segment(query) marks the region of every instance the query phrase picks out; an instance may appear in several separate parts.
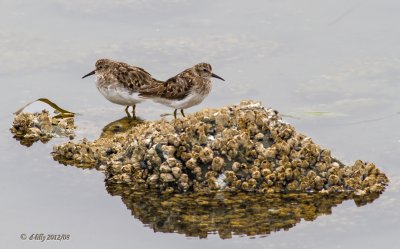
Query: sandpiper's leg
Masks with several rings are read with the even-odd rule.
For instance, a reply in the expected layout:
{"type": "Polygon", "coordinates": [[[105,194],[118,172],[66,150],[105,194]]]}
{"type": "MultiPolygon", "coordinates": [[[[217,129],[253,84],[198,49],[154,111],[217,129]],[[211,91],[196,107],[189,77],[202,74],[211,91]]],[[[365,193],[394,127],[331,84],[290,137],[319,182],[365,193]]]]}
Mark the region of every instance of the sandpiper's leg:
{"type": "Polygon", "coordinates": [[[128,117],[130,118],[131,117],[131,113],[130,115],[128,108],[129,110],[129,106],[126,106],[125,111],[128,117]]]}
{"type": "Polygon", "coordinates": [[[184,118],[185,116],[184,111],[185,110],[181,109],[181,113],[184,118]]]}
{"type": "Polygon", "coordinates": [[[136,116],[135,113],[136,105],[133,105],[132,108],[132,116],[135,117],[136,116]]]}
{"type": "Polygon", "coordinates": [[[175,109],[174,112],[174,119],[176,119],[177,109],[175,109]]]}

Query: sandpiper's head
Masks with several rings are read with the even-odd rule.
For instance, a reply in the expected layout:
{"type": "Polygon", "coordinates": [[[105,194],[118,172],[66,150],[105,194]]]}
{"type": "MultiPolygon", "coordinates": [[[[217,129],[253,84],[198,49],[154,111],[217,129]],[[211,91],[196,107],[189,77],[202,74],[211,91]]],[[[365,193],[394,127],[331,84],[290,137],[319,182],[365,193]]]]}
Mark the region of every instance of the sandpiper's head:
{"type": "Polygon", "coordinates": [[[82,79],[86,77],[98,73],[96,74],[101,74],[107,71],[114,62],[112,60],[106,59],[98,59],[95,65],[95,70],[83,76],[82,79]]]}
{"type": "Polygon", "coordinates": [[[212,68],[210,64],[206,63],[198,63],[200,64],[196,64],[194,67],[195,72],[201,77],[206,78],[214,77],[222,80],[225,81],[224,79],[217,75],[213,73],[212,72],[212,68]]]}

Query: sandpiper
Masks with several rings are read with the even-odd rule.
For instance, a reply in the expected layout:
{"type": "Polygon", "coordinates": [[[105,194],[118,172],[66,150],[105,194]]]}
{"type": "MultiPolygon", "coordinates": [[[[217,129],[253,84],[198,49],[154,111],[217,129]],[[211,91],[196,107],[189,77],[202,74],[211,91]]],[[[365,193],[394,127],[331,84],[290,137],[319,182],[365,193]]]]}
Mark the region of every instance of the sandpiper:
{"type": "Polygon", "coordinates": [[[153,83],[144,87],[139,90],[139,97],[149,98],[158,103],[174,108],[174,117],[176,118],[177,109],[180,109],[183,116],[185,117],[184,110],[193,106],[201,103],[210,92],[212,87],[211,80],[211,76],[225,81],[224,79],[213,73],[211,65],[207,63],[199,63],[190,68],[187,69],[164,82],[157,81],[153,81],[153,83]]]}
{"type": "Polygon", "coordinates": [[[121,62],[115,61],[108,59],[98,59],[95,65],[95,70],[83,76],[82,79],[88,76],[96,74],[96,85],[101,94],[108,100],[113,103],[126,106],[125,111],[129,117],[130,115],[128,107],[132,105],[132,114],[135,118],[135,111],[136,105],[145,99],[138,97],[138,90],[143,87],[153,84],[157,81],[147,72],[144,69],[121,62]]]}

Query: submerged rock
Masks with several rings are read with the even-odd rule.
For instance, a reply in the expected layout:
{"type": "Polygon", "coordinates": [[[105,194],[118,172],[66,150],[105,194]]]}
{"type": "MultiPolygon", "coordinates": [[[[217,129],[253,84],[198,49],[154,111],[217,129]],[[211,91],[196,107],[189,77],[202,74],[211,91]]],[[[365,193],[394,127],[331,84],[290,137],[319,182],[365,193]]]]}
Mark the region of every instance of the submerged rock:
{"type": "Polygon", "coordinates": [[[218,190],[232,192],[285,193],[291,192],[348,193],[360,195],[382,192],[389,180],[373,163],[358,161],[347,167],[331,156],[331,152],[314,143],[311,138],[299,133],[289,124],[283,122],[277,111],[263,107],[260,102],[243,101],[238,105],[229,106],[218,109],[206,109],[183,118],[171,121],[162,120],[150,122],[137,122],[136,125],[112,136],[105,136],[94,141],[70,142],[54,147],[53,156],[58,161],[83,167],[96,167],[105,171],[107,183],[128,184],[134,189],[153,189],[163,193],[206,192],[218,190]]]}
{"type": "Polygon", "coordinates": [[[72,116],[67,117],[59,116],[51,117],[46,109],[41,112],[32,113],[22,112],[15,116],[12,127],[10,129],[16,139],[20,141],[22,145],[31,146],[35,142],[39,140],[44,143],[48,142],[51,138],[56,137],[68,137],[73,138],[75,126],[74,125],[74,120],[72,116]]]}

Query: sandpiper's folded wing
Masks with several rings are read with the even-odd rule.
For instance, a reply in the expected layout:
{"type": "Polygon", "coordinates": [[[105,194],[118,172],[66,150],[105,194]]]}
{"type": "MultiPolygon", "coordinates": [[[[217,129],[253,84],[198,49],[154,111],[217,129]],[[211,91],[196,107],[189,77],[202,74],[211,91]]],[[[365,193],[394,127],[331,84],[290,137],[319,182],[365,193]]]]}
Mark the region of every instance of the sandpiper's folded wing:
{"type": "Polygon", "coordinates": [[[141,68],[129,65],[124,63],[120,63],[120,65],[114,69],[114,70],[113,74],[118,81],[122,83],[127,88],[133,92],[137,92],[142,87],[150,85],[154,80],[150,74],[148,72],[141,68]]]}
{"type": "Polygon", "coordinates": [[[186,97],[190,93],[193,86],[194,85],[192,71],[186,69],[185,71],[171,78],[164,82],[156,82],[155,84],[144,87],[139,90],[139,96],[147,98],[152,98],[156,97],[168,99],[173,99],[180,100],[186,97]]]}

